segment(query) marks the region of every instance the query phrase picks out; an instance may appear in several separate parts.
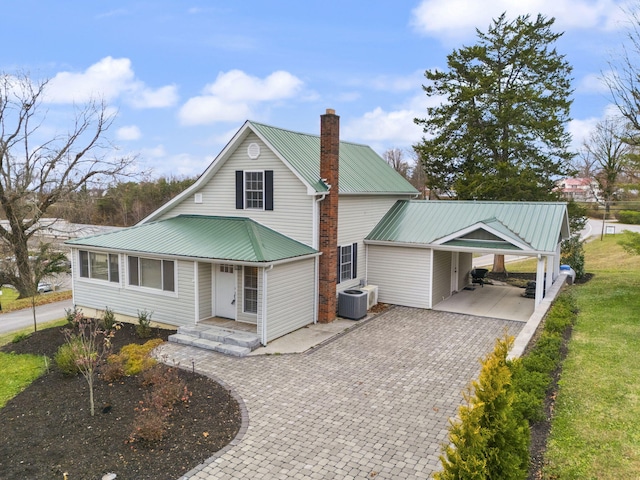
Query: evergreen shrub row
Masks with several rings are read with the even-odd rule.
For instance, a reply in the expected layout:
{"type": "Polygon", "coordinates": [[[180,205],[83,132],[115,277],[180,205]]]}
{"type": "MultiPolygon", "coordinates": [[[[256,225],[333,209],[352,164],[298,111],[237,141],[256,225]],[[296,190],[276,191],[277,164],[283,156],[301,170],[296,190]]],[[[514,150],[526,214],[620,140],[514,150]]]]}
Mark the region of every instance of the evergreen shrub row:
{"type": "Polygon", "coordinates": [[[514,338],[507,335],[497,340],[494,350],[482,360],[482,367],[478,380],[473,382],[464,395],[465,403],[458,409],[458,419],[450,421],[449,444],[444,447],[440,459],[444,469],[434,475],[436,480],[526,479],[528,473],[530,432],[529,423],[540,420],[544,417],[544,402],[555,371],[559,366],[562,358],[563,335],[575,320],[577,312],[575,300],[569,292],[565,291],[559,295],[546,317],[542,332],[531,351],[522,358],[511,361],[506,359],[514,338]]]}
{"type": "Polygon", "coordinates": [[[615,216],[620,223],[629,224],[640,224],[640,211],[624,210],[620,210],[622,211],[617,212],[615,216]]]}

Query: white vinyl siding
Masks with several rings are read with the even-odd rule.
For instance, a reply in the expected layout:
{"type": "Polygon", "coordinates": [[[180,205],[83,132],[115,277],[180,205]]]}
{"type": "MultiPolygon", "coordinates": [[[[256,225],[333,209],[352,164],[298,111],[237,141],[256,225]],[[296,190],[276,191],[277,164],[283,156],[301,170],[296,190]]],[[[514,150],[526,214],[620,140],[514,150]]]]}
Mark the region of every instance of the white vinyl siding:
{"type": "Polygon", "coordinates": [[[199,319],[205,319],[213,316],[212,309],[213,286],[212,285],[212,265],[208,263],[198,263],[198,285],[199,319]]]}
{"type": "Polygon", "coordinates": [[[188,196],[170,210],[164,213],[161,220],[183,214],[230,216],[248,217],[283,234],[308,245],[312,245],[314,196],[308,196],[306,186],[291,171],[255,134],[251,133],[235,151],[209,182],[198,191],[202,196],[202,203],[195,203],[193,194],[188,196]],[[274,211],[252,209],[236,209],[236,171],[266,171],[273,170],[274,194],[274,211]],[[254,161],[247,156],[247,148],[250,143],[259,143],[261,154],[254,161]]]}
{"type": "Polygon", "coordinates": [[[372,230],[398,199],[409,197],[391,196],[359,195],[358,196],[342,195],[339,200],[338,223],[338,245],[343,246],[357,243],[357,258],[358,274],[355,279],[339,282],[337,290],[340,291],[360,285],[360,279],[365,278],[365,247],[363,240],[372,230]]]}
{"type": "MultiPolygon", "coordinates": [[[[194,269],[193,262],[183,261],[175,261],[176,277],[177,281],[176,292],[167,292],[147,290],[139,288],[126,288],[124,284],[110,284],[117,288],[104,289],[105,282],[93,282],[79,281],[75,272],[73,277],[74,303],[80,308],[84,307],[104,310],[107,306],[116,313],[136,318],[139,311],[146,310],[153,313],[151,320],[176,326],[185,325],[193,325],[195,321],[195,314],[194,269]]],[[[120,271],[125,271],[126,255],[120,255],[120,271]]]]}
{"type": "Polygon", "coordinates": [[[447,298],[451,295],[451,260],[452,252],[446,251],[434,251],[433,260],[433,277],[432,281],[433,289],[432,305],[436,305],[447,298]]]}
{"type": "MultiPolygon", "coordinates": [[[[308,259],[275,266],[272,270],[267,271],[267,291],[268,303],[266,308],[267,322],[267,341],[270,341],[314,322],[315,294],[315,259],[308,259]]],[[[260,334],[262,330],[262,315],[260,315],[257,329],[260,334]]]]}
{"type": "Polygon", "coordinates": [[[368,259],[367,276],[369,284],[378,286],[378,302],[421,308],[431,308],[429,291],[430,287],[431,249],[375,245],[368,245],[368,259]]]}

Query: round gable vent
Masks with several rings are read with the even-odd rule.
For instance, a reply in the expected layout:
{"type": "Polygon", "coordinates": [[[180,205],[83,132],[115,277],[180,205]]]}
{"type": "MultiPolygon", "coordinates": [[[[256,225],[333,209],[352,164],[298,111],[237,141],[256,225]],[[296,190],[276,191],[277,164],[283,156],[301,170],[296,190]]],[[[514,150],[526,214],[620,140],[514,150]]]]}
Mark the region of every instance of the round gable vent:
{"type": "Polygon", "coordinates": [[[248,146],[247,153],[250,159],[256,159],[259,157],[260,153],[260,146],[256,143],[252,143],[248,146]]]}

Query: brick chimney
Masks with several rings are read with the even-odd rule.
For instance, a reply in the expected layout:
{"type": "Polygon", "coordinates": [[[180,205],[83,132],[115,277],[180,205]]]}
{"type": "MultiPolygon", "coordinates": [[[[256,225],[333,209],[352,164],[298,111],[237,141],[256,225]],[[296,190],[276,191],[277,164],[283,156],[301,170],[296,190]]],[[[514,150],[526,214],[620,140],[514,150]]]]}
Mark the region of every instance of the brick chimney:
{"type": "Polygon", "coordinates": [[[336,319],[336,288],[338,281],[337,275],[338,257],[337,253],[338,239],[339,147],[339,118],[333,109],[327,109],[325,114],[321,116],[320,151],[320,176],[330,187],[328,194],[320,203],[319,248],[322,254],[319,259],[319,290],[318,323],[329,323],[336,319]]]}

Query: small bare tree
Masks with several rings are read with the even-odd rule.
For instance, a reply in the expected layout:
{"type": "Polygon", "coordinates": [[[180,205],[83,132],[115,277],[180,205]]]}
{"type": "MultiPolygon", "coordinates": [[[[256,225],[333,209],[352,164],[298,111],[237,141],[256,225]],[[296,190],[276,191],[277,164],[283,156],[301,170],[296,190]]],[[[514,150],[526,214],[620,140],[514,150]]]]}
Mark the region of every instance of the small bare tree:
{"type": "Polygon", "coordinates": [[[43,107],[48,81],[33,82],[26,74],[16,75],[0,73],[0,212],[7,220],[0,224],[0,240],[11,252],[16,265],[16,273],[4,272],[3,282],[13,284],[23,298],[34,292],[32,264],[29,260],[29,242],[42,227],[39,221],[53,205],[88,184],[101,183],[119,176],[127,175],[134,158],[130,157],[113,157],[114,148],[104,138],[114,119],[104,103],[92,101],[83,106],[75,106],[75,113],[70,128],[62,133],[45,134],[45,131],[60,131],[47,123],[47,111],[43,107]]]}
{"type": "Polygon", "coordinates": [[[615,117],[607,117],[596,125],[596,127],[584,145],[580,155],[585,169],[589,169],[589,178],[596,181],[598,188],[598,192],[593,192],[597,199],[604,204],[606,213],[610,212],[610,206],[619,188],[620,177],[624,174],[631,163],[631,156],[634,148],[630,145],[632,134],[629,123],[625,118],[615,117]]]}
{"type": "Polygon", "coordinates": [[[404,153],[402,149],[398,148],[392,148],[384,151],[383,157],[388,164],[401,175],[406,179],[409,179],[410,167],[409,163],[404,159],[404,153]]]}

